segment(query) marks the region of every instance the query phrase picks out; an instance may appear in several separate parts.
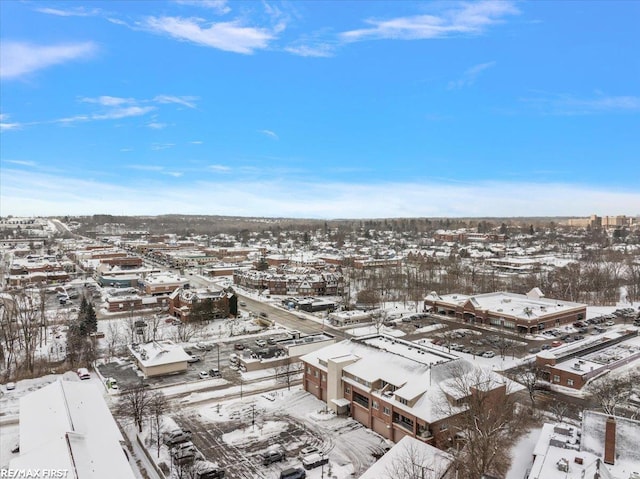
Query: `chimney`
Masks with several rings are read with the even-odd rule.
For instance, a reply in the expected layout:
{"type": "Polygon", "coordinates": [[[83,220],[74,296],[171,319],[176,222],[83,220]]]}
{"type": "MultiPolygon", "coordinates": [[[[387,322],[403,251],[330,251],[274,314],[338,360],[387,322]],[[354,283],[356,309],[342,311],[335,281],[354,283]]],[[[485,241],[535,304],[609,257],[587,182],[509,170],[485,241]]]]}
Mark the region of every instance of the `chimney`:
{"type": "Polygon", "coordinates": [[[615,462],[615,454],[616,446],[615,448],[616,436],[616,424],[615,420],[613,416],[608,416],[605,427],[604,461],[605,464],[613,465],[615,462]]]}

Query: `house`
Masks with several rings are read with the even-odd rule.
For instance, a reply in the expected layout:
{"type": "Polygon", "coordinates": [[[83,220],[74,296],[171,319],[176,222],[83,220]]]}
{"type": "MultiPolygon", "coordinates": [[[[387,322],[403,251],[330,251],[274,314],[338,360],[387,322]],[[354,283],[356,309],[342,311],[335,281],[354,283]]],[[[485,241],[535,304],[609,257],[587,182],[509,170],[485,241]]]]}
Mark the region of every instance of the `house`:
{"type": "Polygon", "coordinates": [[[451,439],[453,428],[449,428],[450,422],[456,415],[466,410],[468,397],[474,394],[485,394],[503,396],[514,391],[517,385],[491,371],[481,371],[469,362],[431,347],[383,335],[369,335],[356,340],[346,340],[312,352],[301,357],[304,367],[303,388],[326,403],[329,408],[339,414],[347,414],[387,439],[397,442],[407,435],[438,447],[446,447],[451,439]],[[471,379],[469,390],[462,391],[457,389],[455,380],[465,376],[471,379]],[[483,377],[483,384],[471,382],[480,371],[483,377]]]}
{"type": "Polygon", "coordinates": [[[21,398],[20,403],[19,433],[20,437],[20,455],[9,462],[10,471],[68,471],[68,476],[80,479],[132,479],[136,478],[129,464],[123,437],[104,400],[99,389],[92,382],[68,381],[59,380],[21,398]]]}
{"type": "Polygon", "coordinates": [[[177,318],[184,320],[188,320],[191,315],[196,304],[201,304],[206,309],[202,311],[207,316],[201,319],[227,318],[231,314],[237,314],[237,297],[232,293],[224,291],[216,291],[208,289],[195,289],[177,288],[169,297],[169,314],[177,318]]]}
{"type": "Polygon", "coordinates": [[[137,366],[141,370],[145,377],[152,377],[185,372],[188,367],[188,360],[192,357],[180,346],[168,340],[164,341],[153,341],[142,344],[133,344],[128,346],[128,348],[134,358],[137,366]]]}
{"type": "Polygon", "coordinates": [[[436,313],[455,317],[465,322],[499,327],[516,331],[520,333],[535,333],[542,330],[552,328],[582,320],[586,318],[586,304],[546,298],[539,288],[534,288],[525,295],[505,292],[498,292],[473,295],[456,294],[438,295],[435,291],[428,294],[424,301],[424,311],[432,311],[436,313]]]}

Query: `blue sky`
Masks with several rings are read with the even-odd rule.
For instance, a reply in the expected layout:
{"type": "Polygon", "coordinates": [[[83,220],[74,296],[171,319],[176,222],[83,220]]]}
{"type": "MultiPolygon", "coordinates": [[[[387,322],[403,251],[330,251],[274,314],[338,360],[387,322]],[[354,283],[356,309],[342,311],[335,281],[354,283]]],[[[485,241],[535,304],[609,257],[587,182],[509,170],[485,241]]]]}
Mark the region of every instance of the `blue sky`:
{"type": "Polygon", "coordinates": [[[586,216],[590,213],[640,215],[640,64],[639,1],[523,2],[496,1],[458,2],[298,2],[158,1],[60,2],[3,0],[0,6],[0,215],[99,214],[152,215],[170,213],[331,218],[433,216],[586,216]]]}

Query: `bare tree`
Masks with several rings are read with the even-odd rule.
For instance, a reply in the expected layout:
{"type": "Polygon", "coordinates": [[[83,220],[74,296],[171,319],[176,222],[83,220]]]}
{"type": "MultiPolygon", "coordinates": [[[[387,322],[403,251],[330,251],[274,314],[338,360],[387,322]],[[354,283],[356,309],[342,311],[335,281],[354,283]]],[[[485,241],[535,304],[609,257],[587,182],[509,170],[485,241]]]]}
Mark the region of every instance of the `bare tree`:
{"type": "Polygon", "coordinates": [[[290,390],[292,384],[295,380],[297,375],[301,372],[303,366],[301,362],[297,361],[293,361],[291,357],[287,357],[286,362],[280,366],[275,368],[275,373],[277,381],[281,382],[286,384],[288,390],[290,390]]]}
{"type": "Polygon", "coordinates": [[[161,436],[161,428],[164,416],[169,410],[169,403],[163,393],[159,391],[152,394],[148,404],[149,412],[152,424],[152,429],[155,429],[155,435],[157,451],[157,457],[160,458],[161,436]]]}
{"type": "Polygon", "coordinates": [[[459,479],[477,479],[488,473],[503,477],[510,463],[508,453],[510,446],[522,429],[524,418],[519,412],[514,395],[510,393],[508,384],[494,373],[475,368],[467,363],[459,362],[450,367],[451,378],[441,385],[449,400],[447,414],[451,419],[452,431],[460,442],[460,447],[455,453],[459,479]]]}
{"type": "Polygon", "coordinates": [[[526,388],[530,398],[532,407],[536,408],[535,399],[535,394],[538,389],[538,379],[539,369],[536,365],[535,361],[530,361],[532,362],[524,363],[513,370],[513,376],[515,380],[526,388]]]}
{"type": "Polygon", "coordinates": [[[143,423],[145,418],[149,413],[152,397],[150,392],[143,384],[124,389],[122,394],[121,394],[115,410],[115,415],[125,420],[131,420],[138,429],[138,432],[142,432],[143,423]]]}
{"type": "Polygon", "coordinates": [[[590,383],[585,389],[587,393],[602,409],[607,414],[612,415],[616,415],[616,409],[629,397],[632,392],[634,384],[637,384],[640,379],[640,373],[634,372],[623,375],[615,375],[611,373],[590,383]]]}
{"type": "Polygon", "coordinates": [[[371,321],[376,330],[376,333],[379,334],[381,328],[385,322],[387,318],[387,311],[383,309],[378,309],[371,313],[371,321]]]}
{"type": "Polygon", "coordinates": [[[570,405],[563,401],[557,400],[552,403],[550,407],[550,411],[553,415],[555,420],[558,422],[563,422],[564,418],[568,415],[570,409],[570,405]]]}
{"type": "Polygon", "coordinates": [[[443,479],[447,474],[451,466],[451,461],[447,459],[447,454],[443,452],[435,454],[429,450],[429,446],[423,444],[419,445],[412,441],[407,443],[401,451],[395,453],[390,463],[386,466],[384,479],[443,479]]]}

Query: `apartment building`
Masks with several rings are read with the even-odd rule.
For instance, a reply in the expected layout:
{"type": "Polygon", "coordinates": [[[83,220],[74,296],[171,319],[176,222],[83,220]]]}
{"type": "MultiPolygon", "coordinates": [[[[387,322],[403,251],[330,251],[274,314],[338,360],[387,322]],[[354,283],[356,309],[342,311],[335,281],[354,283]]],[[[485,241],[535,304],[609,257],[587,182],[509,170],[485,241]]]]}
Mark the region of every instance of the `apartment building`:
{"type": "Polygon", "coordinates": [[[192,289],[177,288],[169,297],[169,314],[175,317],[183,320],[188,318],[195,304],[200,303],[205,303],[209,314],[209,319],[218,318],[226,318],[231,314],[237,314],[237,298],[234,294],[223,291],[214,291],[206,289],[190,290],[192,289]]]}
{"type": "Polygon", "coordinates": [[[397,442],[407,435],[437,447],[445,447],[451,439],[454,430],[450,426],[453,418],[466,409],[466,398],[481,391],[492,395],[503,396],[515,390],[513,383],[490,371],[481,373],[469,362],[434,348],[382,335],[371,335],[358,340],[346,340],[310,353],[300,357],[304,367],[303,388],[326,403],[327,407],[339,414],[347,414],[387,439],[397,442]],[[462,391],[455,386],[460,376],[484,378],[466,391],[462,391]]]}
{"type": "Polygon", "coordinates": [[[546,298],[539,288],[534,288],[525,295],[505,292],[498,292],[474,295],[455,294],[439,295],[435,292],[429,293],[424,301],[424,310],[449,316],[453,316],[466,322],[501,327],[507,329],[515,330],[520,333],[531,333],[572,323],[585,319],[586,315],[586,304],[546,298]]]}

